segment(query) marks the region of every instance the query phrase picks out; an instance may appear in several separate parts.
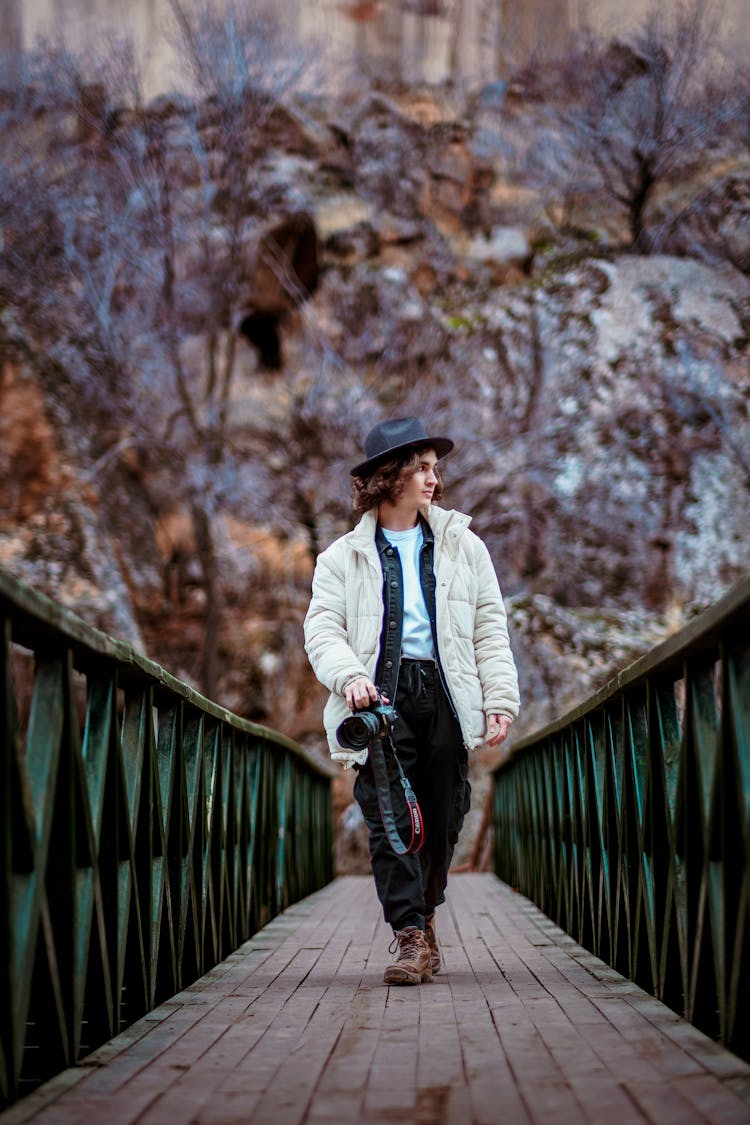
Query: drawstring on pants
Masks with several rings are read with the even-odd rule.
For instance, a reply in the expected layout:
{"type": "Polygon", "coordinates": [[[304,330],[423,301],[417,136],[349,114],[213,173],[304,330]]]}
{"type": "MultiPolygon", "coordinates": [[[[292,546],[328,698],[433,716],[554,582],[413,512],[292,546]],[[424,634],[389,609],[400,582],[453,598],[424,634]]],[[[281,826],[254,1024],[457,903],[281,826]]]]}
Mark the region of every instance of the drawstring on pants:
{"type": "Polygon", "coordinates": [[[402,660],[400,675],[405,677],[407,691],[416,703],[421,701],[426,694],[427,676],[426,666],[433,667],[432,661],[428,662],[407,658],[402,660]]]}

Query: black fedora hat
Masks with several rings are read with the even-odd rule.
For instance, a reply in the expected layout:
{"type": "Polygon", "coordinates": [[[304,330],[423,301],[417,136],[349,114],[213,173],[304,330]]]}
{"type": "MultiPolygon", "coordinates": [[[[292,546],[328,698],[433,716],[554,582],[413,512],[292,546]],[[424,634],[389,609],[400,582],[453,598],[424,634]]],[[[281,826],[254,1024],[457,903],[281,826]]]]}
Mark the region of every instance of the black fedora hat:
{"type": "Polygon", "coordinates": [[[371,474],[383,460],[394,454],[410,449],[433,448],[439,459],[453,449],[454,442],[447,438],[428,435],[423,425],[417,418],[408,417],[396,419],[387,420],[373,427],[365,437],[364,448],[366,459],[351,469],[351,475],[364,478],[371,474]]]}

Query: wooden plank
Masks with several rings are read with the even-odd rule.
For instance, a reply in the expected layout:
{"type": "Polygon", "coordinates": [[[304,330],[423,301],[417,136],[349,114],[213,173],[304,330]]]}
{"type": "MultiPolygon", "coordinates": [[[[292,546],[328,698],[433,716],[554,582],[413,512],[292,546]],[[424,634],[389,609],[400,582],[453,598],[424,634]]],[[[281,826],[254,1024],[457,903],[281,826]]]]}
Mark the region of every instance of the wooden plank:
{"type": "MultiPolygon", "coordinates": [[[[476,881],[471,877],[460,881],[451,896],[451,906],[457,931],[463,940],[468,970],[474,978],[482,1000],[488,1009],[507,1069],[506,1077],[512,1076],[517,1092],[516,1100],[531,1121],[552,1118],[557,1122],[581,1122],[583,1113],[567,1080],[529,1019],[524,1007],[524,999],[543,996],[543,990],[533,975],[508,946],[504,947],[501,963],[497,961],[481,936],[485,896],[475,894],[476,881]]],[[[458,995],[481,1010],[477,995],[472,996],[471,979],[468,974],[458,995]]]]}
{"type": "Polygon", "coordinates": [[[728,1077],[749,1073],[746,1065],[640,989],[574,943],[530,904],[523,909],[528,923],[542,928],[549,940],[538,947],[564,984],[547,975],[552,992],[597,1056],[626,1087],[630,1098],[650,1120],[695,1121],[698,1113],[710,1120],[743,1120],[749,1118],[747,1101],[737,1097],[731,1086],[721,1086],[705,1071],[713,1066],[728,1077]],[[644,1015],[653,1014],[655,1027],[633,1018],[633,1009],[644,1015]],[[692,1050],[674,1049],[676,1036],[691,1044],[692,1050]],[[700,1064],[701,1044],[708,1052],[700,1064]],[[671,1038],[670,1029],[678,1029],[671,1038]]]}
{"type": "MultiPolygon", "coordinates": [[[[262,1012],[262,1004],[255,1003],[246,1020],[231,1032],[232,1043],[244,1045],[245,1054],[226,1072],[226,1064],[232,1060],[225,1047],[216,1069],[216,1051],[204,1057],[197,1069],[197,1077],[205,1080],[207,1067],[215,1070],[211,1100],[201,1092],[200,1121],[219,1121],[235,1112],[240,1093],[246,1093],[245,1114],[253,1106],[253,1119],[259,1121],[273,1117],[291,1122],[299,1119],[330,1050],[330,1041],[337,1033],[330,1015],[331,1004],[326,995],[340,985],[356,923],[358,895],[348,895],[349,905],[355,907],[354,912],[327,911],[308,920],[288,937],[289,943],[315,955],[302,979],[290,981],[287,970],[282,991],[289,994],[280,1008],[280,986],[269,990],[266,1011],[274,1016],[258,1027],[257,1015],[262,1012]],[[256,1036],[248,1040],[247,1025],[254,1018],[256,1036]]],[[[361,978],[364,959],[360,955],[354,958],[354,989],[361,978]]],[[[347,892],[363,890],[358,882],[354,888],[341,888],[347,892]]],[[[170,1107],[165,1105],[164,1121],[169,1120],[170,1107]]],[[[158,1118],[153,1112],[150,1119],[156,1125],[158,1118]]],[[[341,1006],[342,1000],[336,999],[334,1005],[341,1006]]]]}
{"type": "Polygon", "coordinates": [[[61,1125],[102,1120],[111,1125],[167,1125],[179,1121],[213,1125],[341,1122],[475,1125],[601,1122],[737,1123],[750,1121],[750,1069],[580,948],[530,904],[490,875],[463,875],[450,879],[448,901],[436,914],[445,966],[429,985],[387,988],[382,982],[390,938],[369,878],[342,879],[284,913],[213,971],[90,1057],[90,1065],[66,1072],[0,1117],[0,1125],[61,1125]]]}

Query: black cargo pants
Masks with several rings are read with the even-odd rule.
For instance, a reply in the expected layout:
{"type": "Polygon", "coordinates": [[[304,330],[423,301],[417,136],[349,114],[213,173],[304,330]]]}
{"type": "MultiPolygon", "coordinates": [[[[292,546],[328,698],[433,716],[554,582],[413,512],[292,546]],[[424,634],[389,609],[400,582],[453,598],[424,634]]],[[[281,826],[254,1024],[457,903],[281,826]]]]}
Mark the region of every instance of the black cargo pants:
{"type": "MultiPolygon", "coordinates": [[[[409,925],[424,928],[424,917],[443,901],[449,867],[470,801],[467,753],[459,727],[433,662],[402,660],[395,703],[398,716],[391,737],[404,771],[411,782],[422,812],[425,836],[422,851],[398,856],[390,847],[382,823],[370,760],[359,769],[353,793],[362,811],[368,829],[372,869],[385,920],[397,931],[409,925]]],[[[386,744],[391,800],[401,838],[407,843],[411,834],[411,821],[392,754],[386,744]]]]}

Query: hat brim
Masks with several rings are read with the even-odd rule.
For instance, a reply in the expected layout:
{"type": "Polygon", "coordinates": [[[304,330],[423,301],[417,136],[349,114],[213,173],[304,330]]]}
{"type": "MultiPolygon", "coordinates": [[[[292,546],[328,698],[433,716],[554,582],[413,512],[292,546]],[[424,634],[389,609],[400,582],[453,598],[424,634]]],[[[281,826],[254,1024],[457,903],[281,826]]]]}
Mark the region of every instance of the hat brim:
{"type": "Polygon", "coordinates": [[[357,465],[350,470],[350,476],[364,478],[372,474],[378,466],[396,454],[410,449],[415,450],[429,448],[434,449],[438,459],[442,458],[454,448],[454,442],[450,439],[443,437],[428,437],[416,441],[412,441],[396,445],[357,465]]]}

